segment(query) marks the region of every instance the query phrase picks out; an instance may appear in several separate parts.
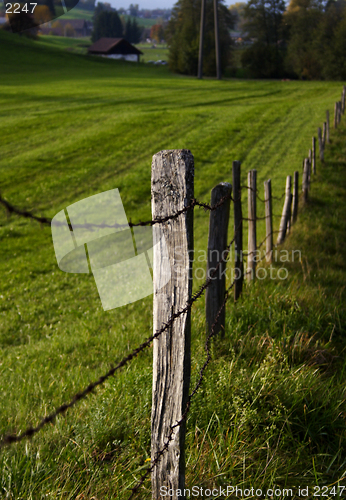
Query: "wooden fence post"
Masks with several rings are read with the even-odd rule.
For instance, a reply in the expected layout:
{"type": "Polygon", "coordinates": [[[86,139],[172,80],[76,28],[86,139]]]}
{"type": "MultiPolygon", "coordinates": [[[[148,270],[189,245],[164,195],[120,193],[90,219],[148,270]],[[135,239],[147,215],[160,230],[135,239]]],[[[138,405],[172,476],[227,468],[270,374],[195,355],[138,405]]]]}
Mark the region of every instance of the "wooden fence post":
{"type": "Polygon", "coordinates": [[[330,144],[330,123],[329,110],[327,110],[326,113],[326,136],[327,144],[330,144]]]}
{"type": "Polygon", "coordinates": [[[264,181],[264,198],[265,202],[266,232],[266,258],[267,262],[272,262],[273,242],[273,236],[272,213],[272,198],[271,183],[271,179],[264,181]]]}
{"type": "Polygon", "coordinates": [[[286,188],[285,192],[286,194],[281,218],[279,232],[277,240],[277,245],[281,244],[284,241],[286,234],[291,211],[291,180],[291,176],[287,176],[286,181],[286,188]]]}
{"type": "Polygon", "coordinates": [[[318,130],[318,134],[319,150],[319,156],[321,161],[324,161],[324,156],[323,145],[322,138],[321,129],[319,126],[318,130]]]}
{"type": "Polygon", "coordinates": [[[244,272],[243,267],[243,230],[241,196],[241,165],[240,161],[233,161],[232,170],[233,183],[234,213],[234,234],[235,242],[234,240],[235,252],[235,274],[234,297],[236,302],[242,292],[244,272]]]}
{"type": "Polygon", "coordinates": [[[257,170],[253,169],[248,172],[248,240],[248,256],[247,277],[248,281],[252,281],[255,278],[257,250],[256,231],[256,204],[257,182],[257,170]]]}
{"type": "MultiPolygon", "coordinates": [[[[207,338],[211,332],[211,328],[215,320],[217,314],[224,300],[226,280],[225,274],[226,266],[226,262],[222,262],[219,266],[214,276],[211,275],[216,269],[218,264],[221,259],[226,258],[227,238],[230,209],[230,197],[224,203],[215,210],[210,212],[207,263],[207,278],[211,277],[212,281],[206,290],[205,300],[206,308],[206,322],[207,338]]],[[[232,187],[230,183],[220,183],[211,190],[211,205],[217,204],[221,199],[227,195],[231,195],[232,187]]],[[[221,331],[221,337],[224,337],[225,319],[225,309],[224,307],[213,330],[215,335],[221,331]]]]}
{"type": "Polygon", "coordinates": [[[300,172],[296,171],[294,173],[293,188],[292,209],[291,225],[292,224],[294,224],[297,218],[298,211],[299,197],[299,173],[300,172]]]}
{"type": "Polygon", "coordinates": [[[337,123],[338,117],[338,104],[339,103],[335,102],[334,111],[334,129],[338,128],[337,127],[338,121],[337,123]]]}
{"type": "Polygon", "coordinates": [[[341,120],[342,105],[342,101],[339,101],[338,104],[338,124],[340,124],[341,120]]]}
{"type": "Polygon", "coordinates": [[[308,200],[308,184],[309,170],[308,161],[309,160],[305,159],[303,174],[302,188],[303,192],[303,197],[305,204],[308,200]]]}
{"type": "Polygon", "coordinates": [[[327,125],[325,121],[323,124],[322,139],[323,150],[325,148],[326,140],[326,133],[327,125]]]}
{"type": "Polygon", "coordinates": [[[346,87],[344,84],[342,94],[342,114],[344,114],[345,110],[345,103],[346,91],[346,87]]]}
{"type": "MultiPolygon", "coordinates": [[[[312,137],[312,170],[313,174],[316,174],[316,138],[314,137],[312,137]]],[[[303,164],[303,169],[304,167],[304,162],[303,164]]]]}
{"type": "MultiPolygon", "coordinates": [[[[188,397],[191,359],[190,348],[191,327],[190,312],[178,317],[169,328],[153,341],[153,382],[151,428],[151,459],[154,460],[158,451],[164,447],[170,433],[170,427],[181,419],[188,397]]],[[[153,279],[154,283],[153,328],[155,334],[169,319],[171,315],[186,306],[192,295],[193,213],[190,209],[168,223],[153,225],[154,246],[153,251],[153,279]],[[171,270],[171,279],[167,282],[167,271],[171,270]]],[[[167,216],[186,207],[194,196],[194,158],[189,150],[166,150],[153,155],[151,184],[152,194],[152,218],[167,216]]],[[[184,422],[174,429],[168,449],[161,457],[157,465],[152,472],[152,499],[156,500],[160,498],[160,488],[164,486],[174,490],[173,499],[180,500],[175,493],[177,489],[185,489],[185,455],[184,451],[186,427],[184,422]]]]}

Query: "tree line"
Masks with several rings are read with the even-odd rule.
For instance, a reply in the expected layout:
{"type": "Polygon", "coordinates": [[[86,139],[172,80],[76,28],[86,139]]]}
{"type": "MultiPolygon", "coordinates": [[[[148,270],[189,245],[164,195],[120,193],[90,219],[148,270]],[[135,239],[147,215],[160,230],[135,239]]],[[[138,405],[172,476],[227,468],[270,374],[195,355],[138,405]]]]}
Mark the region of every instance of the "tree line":
{"type": "Polygon", "coordinates": [[[124,17],[121,19],[118,13],[115,9],[109,9],[108,5],[98,2],[95,9],[93,19],[93,24],[92,41],[94,42],[103,37],[114,38],[124,38],[131,43],[139,43],[140,39],[141,39],[142,29],[137,23],[135,18],[129,18],[125,21],[124,17]]]}
{"type": "MultiPolygon", "coordinates": [[[[238,74],[236,68],[236,55],[242,68],[241,76],[256,78],[287,78],[340,80],[346,78],[346,0],[291,0],[286,8],[285,0],[250,0],[246,3],[239,3],[227,10],[223,0],[219,0],[221,62],[223,70],[231,76],[238,74]],[[236,28],[241,30],[242,45],[236,48],[229,33],[236,28]]],[[[178,0],[173,10],[166,32],[166,38],[169,45],[169,65],[173,71],[193,75],[197,75],[201,0],[178,0]]],[[[206,19],[204,47],[204,61],[203,74],[211,76],[215,75],[215,54],[213,0],[206,0],[206,19]]]]}

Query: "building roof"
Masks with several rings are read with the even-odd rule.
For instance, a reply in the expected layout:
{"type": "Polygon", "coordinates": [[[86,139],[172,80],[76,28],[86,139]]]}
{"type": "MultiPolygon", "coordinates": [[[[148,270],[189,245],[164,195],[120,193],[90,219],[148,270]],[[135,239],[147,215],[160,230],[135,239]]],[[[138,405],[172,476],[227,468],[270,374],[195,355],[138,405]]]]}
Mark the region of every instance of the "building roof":
{"type": "Polygon", "coordinates": [[[133,54],[142,55],[143,53],[125,39],[123,38],[101,38],[88,48],[88,53],[101,54],[118,53],[133,54]]]}

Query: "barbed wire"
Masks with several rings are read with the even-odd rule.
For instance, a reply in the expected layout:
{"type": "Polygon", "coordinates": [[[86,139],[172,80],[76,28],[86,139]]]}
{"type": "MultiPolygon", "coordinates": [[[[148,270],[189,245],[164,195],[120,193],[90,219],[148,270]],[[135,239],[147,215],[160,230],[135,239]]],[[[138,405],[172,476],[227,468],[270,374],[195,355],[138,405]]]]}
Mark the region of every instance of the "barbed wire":
{"type": "Polygon", "coordinates": [[[169,445],[173,438],[174,429],[181,426],[186,419],[191,406],[191,402],[193,398],[198,391],[203,381],[204,373],[211,360],[210,346],[210,342],[215,333],[215,327],[229,297],[229,294],[234,285],[236,280],[235,279],[225,292],[224,300],[216,315],[205,344],[205,348],[207,355],[206,359],[200,370],[199,377],[192,391],[189,396],[182,417],[175,424],[171,425],[167,440],[163,447],[155,454],[155,458],[134,487],[128,500],[132,500],[134,496],[145,480],[158,464],[161,458],[168,449],[169,445]]]}
{"type": "Polygon", "coordinates": [[[30,426],[19,435],[11,434],[6,434],[0,437],[0,448],[13,443],[21,441],[27,437],[31,437],[38,432],[49,423],[53,423],[57,416],[64,413],[82,399],[88,395],[98,386],[102,384],[117,371],[124,366],[148,346],[154,339],[158,337],[171,326],[176,319],[190,310],[194,302],[202,295],[205,290],[211,283],[221,264],[226,261],[228,255],[231,247],[234,242],[239,226],[238,226],[231,241],[224,252],[222,257],[210,275],[199,289],[189,300],[186,306],[177,312],[172,314],[169,320],[154,334],[119,362],[116,366],[112,368],[104,375],[94,382],[90,383],[84,390],[75,394],[71,399],[69,403],[64,403],[47,416],[41,419],[40,423],[35,427],[30,426]]]}
{"type": "MultiPolygon", "coordinates": [[[[68,223],[69,227],[71,231],[77,228],[86,228],[90,229],[97,228],[124,228],[129,227],[131,228],[141,226],[152,226],[156,224],[164,223],[177,218],[181,215],[189,210],[194,208],[197,206],[202,208],[205,210],[213,211],[220,207],[229,199],[233,199],[230,193],[220,199],[220,201],[213,205],[196,200],[198,199],[193,198],[188,205],[175,213],[167,216],[147,221],[141,221],[137,223],[132,223],[131,220],[126,224],[117,224],[115,223],[111,225],[102,223],[100,224],[89,223],[81,224],[73,224],[73,227],[69,221],[68,223]]],[[[41,224],[50,225],[55,225],[57,226],[64,225],[64,223],[44,216],[40,217],[27,210],[20,209],[16,207],[3,198],[0,193],[0,203],[6,210],[9,215],[13,214],[31,219],[41,224]]]]}
{"type": "MultiPolygon", "coordinates": [[[[270,200],[268,199],[263,199],[259,196],[258,192],[259,192],[258,188],[255,189],[249,186],[245,185],[241,185],[240,187],[246,189],[248,189],[254,192],[256,192],[256,198],[260,201],[264,203],[268,201],[270,200]]],[[[272,195],[270,199],[274,199],[280,201],[283,199],[286,194],[285,192],[279,197],[277,197],[272,195]]]]}

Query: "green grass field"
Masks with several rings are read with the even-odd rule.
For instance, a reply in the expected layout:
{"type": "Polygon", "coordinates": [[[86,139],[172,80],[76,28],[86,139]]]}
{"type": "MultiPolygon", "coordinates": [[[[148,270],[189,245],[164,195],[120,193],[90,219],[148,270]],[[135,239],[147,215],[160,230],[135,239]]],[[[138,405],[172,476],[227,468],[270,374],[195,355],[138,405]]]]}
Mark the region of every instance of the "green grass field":
{"type": "MultiPolygon", "coordinates": [[[[71,203],[112,188],[119,188],[127,216],[133,221],[150,219],[150,172],[152,155],[163,149],[189,148],[195,156],[195,197],[209,203],[210,189],[220,181],[231,181],[232,160],[241,160],[243,185],[249,169],[256,168],[261,197],[263,181],[271,177],[274,196],[283,194],[286,176],[300,169],[314,134],[341,93],[341,82],[297,82],[194,79],[170,74],[167,68],[85,57],[0,31],[0,193],[14,205],[51,217],[71,203]]],[[[193,403],[187,422],[186,486],[258,488],[292,488],[294,498],[299,498],[298,486],[310,488],[328,486],[328,498],[338,498],[331,488],[346,485],[345,324],[346,129],[344,125],[332,133],[332,144],[326,149],[324,166],[318,161],[308,206],[301,210],[297,222],[282,249],[301,251],[302,261],[286,262],[288,279],[259,281],[246,288],[240,301],[227,307],[225,340],[219,343],[204,382],[193,403]]],[[[92,275],[65,274],[57,268],[50,229],[0,210],[0,376],[0,433],[23,431],[96,379],[152,333],[152,297],[104,313],[92,275]]],[[[32,439],[0,451],[0,498],[18,500],[65,499],[125,500],[150,459],[150,429],[152,356],[150,348],[98,390],[32,439]]],[[[204,302],[202,298],[192,310],[192,385],[205,358],[203,349],[205,336],[204,302]]],[[[197,208],[194,218],[195,248],[203,250],[207,245],[208,214],[197,208]]],[[[151,499],[149,479],[141,489],[138,498],[151,499]]],[[[280,214],[282,202],[274,200],[274,214],[280,214]]],[[[258,224],[258,241],[264,237],[264,224],[258,224]]],[[[194,290],[203,282],[195,279],[194,290]]],[[[264,215],[261,203],[257,215],[264,215]]]]}

